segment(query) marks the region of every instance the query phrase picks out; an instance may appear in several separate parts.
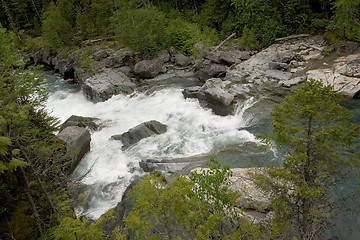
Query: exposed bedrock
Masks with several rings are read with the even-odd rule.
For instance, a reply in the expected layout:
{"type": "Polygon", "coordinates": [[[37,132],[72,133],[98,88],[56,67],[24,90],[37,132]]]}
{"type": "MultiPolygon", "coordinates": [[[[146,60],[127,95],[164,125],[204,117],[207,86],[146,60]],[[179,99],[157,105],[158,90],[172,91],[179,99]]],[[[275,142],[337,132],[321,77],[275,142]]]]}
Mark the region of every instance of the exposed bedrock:
{"type": "MultiPolygon", "coordinates": [[[[238,61],[232,67],[226,67],[225,78],[211,78],[211,74],[207,74],[210,64],[221,63],[225,62],[220,53],[209,52],[205,57],[210,63],[199,70],[198,74],[205,76],[203,87],[193,87],[185,88],[183,92],[184,98],[197,98],[202,106],[211,109],[215,114],[222,115],[236,114],[241,113],[251,126],[250,130],[257,129],[256,125],[261,125],[270,121],[270,111],[275,104],[280,103],[289,94],[290,90],[312,78],[322,81],[326,84],[330,84],[334,87],[334,91],[340,93],[347,98],[355,98],[360,96],[360,56],[357,43],[346,42],[328,46],[322,36],[299,35],[286,38],[251,56],[243,52],[237,55],[238,61]],[[328,51],[333,52],[329,56],[323,53],[328,51]],[[343,55],[352,53],[351,55],[343,55]]],[[[232,51],[236,55],[237,51],[232,51]]]]}

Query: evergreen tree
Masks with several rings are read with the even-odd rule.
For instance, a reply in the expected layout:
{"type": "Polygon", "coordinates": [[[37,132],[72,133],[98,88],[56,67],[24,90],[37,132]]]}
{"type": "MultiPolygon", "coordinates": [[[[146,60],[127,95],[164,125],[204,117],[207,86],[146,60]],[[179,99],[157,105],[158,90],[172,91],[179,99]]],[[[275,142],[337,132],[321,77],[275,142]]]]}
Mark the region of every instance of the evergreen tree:
{"type": "MultiPolygon", "coordinates": [[[[45,109],[44,104],[47,97],[47,91],[43,85],[43,77],[34,70],[25,69],[25,63],[14,43],[14,34],[8,32],[4,29],[0,27],[0,94],[2,97],[0,102],[0,181],[2,186],[12,185],[15,182],[21,183],[21,188],[12,189],[12,193],[8,193],[19,199],[26,198],[32,210],[38,232],[42,233],[45,227],[44,223],[48,222],[51,213],[57,212],[55,204],[53,201],[50,191],[63,192],[57,189],[61,184],[66,167],[65,145],[52,134],[57,128],[58,119],[49,116],[45,109]],[[23,186],[24,192],[20,192],[23,186]],[[51,182],[48,186],[47,182],[51,182]]],[[[2,213],[6,215],[12,209],[9,204],[2,213]]]]}
{"type": "Polygon", "coordinates": [[[347,167],[354,163],[352,156],[343,149],[351,146],[359,133],[359,126],[355,126],[347,120],[352,114],[338,104],[341,98],[338,94],[333,93],[331,86],[324,86],[320,81],[310,80],[295,91],[293,95],[286,98],[283,103],[275,107],[272,113],[273,120],[272,124],[273,130],[269,136],[263,137],[263,141],[267,143],[274,141],[278,147],[284,150],[286,154],[281,167],[268,167],[263,175],[256,175],[256,182],[259,187],[270,194],[272,206],[278,219],[289,221],[297,231],[300,239],[317,239],[327,226],[330,212],[335,203],[329,200],[326,194],[328,189],[341,181],[347,167]]]}
{"type": "Polygon", "coordinates": [[[359,12],[360,4],[360,0],[336,0],[334,3],[335,13],[333,17],[334,21],[335,21],[335,25],[341,29],[343,34],[343,37],[348,39],[353,40],[359,41],[360,39],[359,34],[360,36],[360,10],[359,12]]]}
{"type": "Polygon", "coordinates": [[[253,222],[241,214],[242,209],[235,208],[235,202],[239,194],[228,189],[229,178],[233,175],[228,166],[223,167],[213,158],[211,158],[212,163],[209,169],[204,169],[198,172],[193,172],[189,178],[178,176],[168,184],[165,177],[154,173],[144,177],[144,180],[132,188],[130,196],[135,202],[130,213],[125,219],[125,227],[122,229],[117,228],[116,239],[126,239],[126,234],[132,233],[136,235],[135,239],[253,239],[277,239],[282,233],[281,228],[277,226],[271,226],[264,222],[261,225],[253,222]]]}
{"type": "Polygon", "coordinates": [[[74,34],[72,26],[73,22],[71,13],[73,9],[72,3],[66,0],[63,0],[58,3],[51,2],[47,10],[43,14],[42,30],[44,39],[47,40],[51,47],[57,50],[61,49],[65,46],[71,46],[74,41],[74,34]]]}

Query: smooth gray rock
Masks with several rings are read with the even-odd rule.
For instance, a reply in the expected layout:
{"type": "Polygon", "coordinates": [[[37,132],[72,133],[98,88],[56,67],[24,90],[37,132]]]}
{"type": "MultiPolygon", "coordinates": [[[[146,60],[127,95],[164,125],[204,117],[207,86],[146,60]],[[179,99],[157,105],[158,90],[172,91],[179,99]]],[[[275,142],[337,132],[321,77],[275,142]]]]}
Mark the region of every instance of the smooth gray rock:
{"type": "Polygon", "coordinates": [[[278,62],[270,62],[269,65],[269,69],[272,70],[287,70],[289,68],[288,65],[289,64],[278,62]]]}
{"type": "Polygon", "coordinates": [[[226,106],[229,106],[232,102],[234,98],[234,96],[226,91],[225,91],[221,89],[213,88],[209,88],[211,89],[206,89],[205,92],[206,97],[211,99],[222,104],[226,106]]]}
{"type": "Polygon", "coordinates": [[[132,80],[121,71],[110,70],[105,72],[98,74],[89,78],[84,81],[82,88],[84,92],[91,100],[95,102],[104,101],[110,98],[114,95],[119,94],[131,94],[136,89],[136,84],[131,81],[132,80]]]}
{"type": "Polygon", "coordinates": [[[269,79],[277,80],[282,81],[286,81],[290,79],[292,75],[293,74],[289,72],[285,72],[277,70],[266,70],[263,74],[263,76],[267,77],[269,79]]]}
{"type": "Polygon", "coordinates": [[[67,148],[67,153],[71,156],[69,157],[73,157],[73,161],[71,165],[71,169],[73,170],[78,165],[80,161],[86,153],[90,151],[90,146],[91,138],[89,130],[86,129],[81,127],[75,126],[68,126],[58,133],[58,137],[65,142],[66,142],[67,148]]]}
{"type": "Polygon", "coordinates": [[[342,62],[340,59],[334,66],[335,71],[343,75],[350,77],[360,78],[360,54],[353,54],[355,55],[350,55],[345,58],[342,58],[342,62]]]}
{"type": "Polygon", "coordinates": [[[138,142],[143,139],[158,134],[156,135],[161,134],[166,132],[167,130],[167,126],[157,121],[153,120],[152,120],[140,124],[132,128],[128,131],[118,135],[115,135],[111,136],[112,141],[113,140],[120,140],[123,144],[122,150],[123,148],[123,150],[138,142]]]}
{"type": "Polygon", "coordinates": [[[279,85],[284,87],[289,88],[293,86],[295,86],[299,84],[307,81],[307,76],[300,76],[295,78],[293,78],[285,81],[281,81],[280,80],[279,85]]]}
{"type": "Polygon", "coordinates": [[[229,115],[234,113],[235,107],[233,103],[234,97],[235,96],[226,91],[222,89],[218,88],[209,88],[204,91],[204,97],[206,102],[206,106],[212,110],[215,114],[223,116],[229,115]]]}
{"type": "Polygon", "coordinates": [[[173,57],[175,57],[175,64],[179,66],[183,67],[187,66],[191,64],[192,60],[191,58],[186,56],[182,54],[177,54],[173,57]]]}
{"type": "Polygon", "coordinates": [[[340,74],[342,73],[337,72],[337,71],[336,67],[335,69],[319,69],[311,70],[306,73],[308,79],[315,79],[321,81],[326,85],[331,84],[333,87],[333,91],[341,93],[345,98],[354,98],[358,96],[360,92],[360,78],[354,77],[350,77],[340,74]]]}
{"type": "Polygon", "coordinates": [[[162,66],[159,62],[159,61],[155,59],[153,60],[143,60],[135,64],[134,69],[134,73],[139,76],[143,78],[152,78],[156,76],[161,72],[162,72],[162,66]]]}
{"type": "Polygon", "coordinates": [[[86,128],[86,127],[94,131],[96,131],[100,129],[100,125],[95,122],[101,119],[89,117],[85,117],[73,115],[70,117],[61,125],[60,130],[61,131],[65,128],[69,126],[75,126],[79,127],[86,128]]]}

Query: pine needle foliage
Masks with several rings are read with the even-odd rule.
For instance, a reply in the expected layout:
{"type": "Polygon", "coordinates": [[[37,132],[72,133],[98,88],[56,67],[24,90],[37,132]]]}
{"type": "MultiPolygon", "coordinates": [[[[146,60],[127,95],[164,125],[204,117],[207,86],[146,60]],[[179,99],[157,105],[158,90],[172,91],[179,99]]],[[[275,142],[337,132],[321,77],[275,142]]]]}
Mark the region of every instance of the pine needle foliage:
{"type": "Polygon", "coordinates": [[[297,89],[294,94],[285,98],[284,102],[274,108],[272,114],[273,120],[272,125],[274,130],[267,136],[260,136],[263,142],[269,145],[274,144],[279,148],[283,149],[286,153],[281,167],[267,167],[266,174],[255,176],[258,187],[270,194],[272,206],[277,218],[290,221],[301,239],[316,239],[328,228],[330,209],[335,206],[335,202],[331,201],[327,196],[328,189],[341,181],[345,176],[347,167],[355,166],[357,159],[350,153],[343,150],[350,147],[359,135],[359,126],[356,126],[348,121],[351,115],[349,111],[340,105],[341,96],[333,92],[331,86],[325,86],[319,81],[312,79],[297,89]]]}

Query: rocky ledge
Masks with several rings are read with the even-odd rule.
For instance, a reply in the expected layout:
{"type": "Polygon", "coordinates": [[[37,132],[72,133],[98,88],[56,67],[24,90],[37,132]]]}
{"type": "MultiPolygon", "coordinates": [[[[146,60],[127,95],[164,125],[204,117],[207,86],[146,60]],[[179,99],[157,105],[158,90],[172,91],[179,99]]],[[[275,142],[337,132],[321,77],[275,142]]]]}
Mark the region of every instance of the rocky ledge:
{"type": "MultiPolygon", "coordinates": [[[[333,86],[334,92],[339,92],[346,98],[355,98],[360,96],[360,74],[359,65],[360,61],[359,44],[351,42],[344,42],[333,45],[328,45],[322,36],[312,36],[303,34],[280,39],[274,44],[251,56],[241,52],[238,55],[238,63],[233,61],[234,65],[227,67],[223,77],[219,78],[210,78],[206,80],[203,86],[185,88],[183,92],[184,98],[196,98],[203,107],[209,108],[217,115],[242,114],[245,120],[252,126],[268,124],[271,120],[270,112],[274,105],[281,102],[285,96],[289,94],[291,89],[311,78],[317,79],[333,86]]],[[[221,61],[222,57],[208,53],[214,64],[221,61]]]]}

